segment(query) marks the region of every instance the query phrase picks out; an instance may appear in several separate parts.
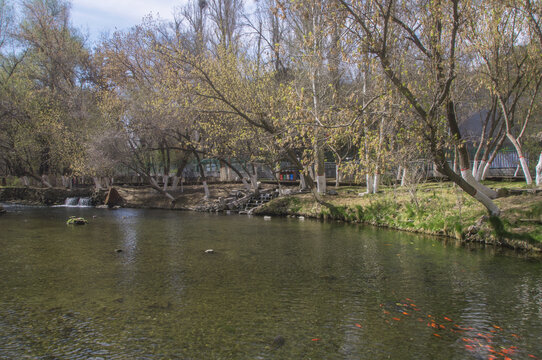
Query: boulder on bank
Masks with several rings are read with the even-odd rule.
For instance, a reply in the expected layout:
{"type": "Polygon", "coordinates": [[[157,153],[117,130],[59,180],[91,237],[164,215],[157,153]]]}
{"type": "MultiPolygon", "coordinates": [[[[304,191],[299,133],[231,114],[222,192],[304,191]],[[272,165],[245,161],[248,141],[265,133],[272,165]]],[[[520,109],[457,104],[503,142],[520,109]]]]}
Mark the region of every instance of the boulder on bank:
{"type": "Polygon", "coordinates": [[[6,213],[6,211],[0,204],[0,215],[6,213]]]}
{"type": "Polygon", "coordinates": [[[120,195],[116,189],[112,187],[113,188],[110,188],[107,194],[106,198],[103,205],[107,205],[109,207],[122,206],[124,202],[124,200],[120,195]]]}

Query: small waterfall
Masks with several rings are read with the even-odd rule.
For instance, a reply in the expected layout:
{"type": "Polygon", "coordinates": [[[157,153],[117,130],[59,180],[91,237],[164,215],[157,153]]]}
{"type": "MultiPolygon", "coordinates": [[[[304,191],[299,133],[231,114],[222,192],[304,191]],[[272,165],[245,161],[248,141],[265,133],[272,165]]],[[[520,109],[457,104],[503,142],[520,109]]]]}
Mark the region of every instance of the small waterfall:
{"type": "Polygon", "coordinates": [[[80,197],[82,198],[76,197],[69,197],[65,199],[65,201],[64,205],[59,205],[62,207],[91,207],[92,205],[92,199],[89,197],[80,197]]]}
{"type": "Polygon", "coordinates": [[[77,205],[80,207],[87,207],[92,206],[91,199],[90,197],[82,197],[81,199],[80,197],[77,205]]]}
{"type": "Polygon", "coordinates": [[[64,207],[65,206],[77,206],[79,202],[79,198],[77,197],[69,197],[65,199],[64,207]]]}

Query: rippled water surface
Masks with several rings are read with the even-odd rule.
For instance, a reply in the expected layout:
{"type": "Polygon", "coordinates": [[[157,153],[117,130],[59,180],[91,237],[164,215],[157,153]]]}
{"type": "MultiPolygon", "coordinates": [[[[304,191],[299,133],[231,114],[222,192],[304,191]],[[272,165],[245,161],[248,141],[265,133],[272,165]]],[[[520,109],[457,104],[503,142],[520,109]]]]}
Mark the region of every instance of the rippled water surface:
{"type": "Polygon", "coordinates": [[[542,262],[484,249],[466,249],[431,238],[359,226],[273,218],[270,222],[258,217],[212,215],[152,210],[109,210],[66,208],[28,208],[7,206],[8,213],[0,217],[0,359],[360,359],[492,359],[519,359],[542,358],[542,262]],[[83,216],[90,221],[86,226],[66,226],[66,220],[70,215],[83,216]],[[279,335],[285,341],[272,342],[279,335]],[[211,247],[215,254],[204,254],[211,247]]]}

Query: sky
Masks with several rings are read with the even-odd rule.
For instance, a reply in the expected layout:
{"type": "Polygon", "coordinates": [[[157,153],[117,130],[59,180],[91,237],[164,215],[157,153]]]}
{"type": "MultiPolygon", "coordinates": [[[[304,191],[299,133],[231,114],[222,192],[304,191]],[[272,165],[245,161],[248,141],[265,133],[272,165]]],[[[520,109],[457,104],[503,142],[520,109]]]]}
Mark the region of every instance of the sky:
{"type": "Polygon", "coordinates": [[[158,15],[163,19],[172,19],[174,7],[182,5],[183,0],[72,0],[72,10],[71,14],[73,26],[74,25],[85,33],[89,33],[91,41],[96,41],[100,38],[100,34],[105,31],[113,32],[116,29],[120,30],[127,29],[142,22],[143,17],[149,14],[158,15]]]}

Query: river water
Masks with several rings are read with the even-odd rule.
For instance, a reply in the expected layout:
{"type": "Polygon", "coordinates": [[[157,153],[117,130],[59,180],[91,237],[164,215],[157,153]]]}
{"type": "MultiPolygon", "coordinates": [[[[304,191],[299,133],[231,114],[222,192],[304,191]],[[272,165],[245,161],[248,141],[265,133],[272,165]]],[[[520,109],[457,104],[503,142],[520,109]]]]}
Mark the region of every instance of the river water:
{"type": "Polygon", "coordinates": [[[38,208],[6,206],[8,213],[0,217],[0,359],[405,359],[519,359],[542,358],[542,262],[488,249],[466,248],[434,238],[353,225],[289,219],[201,214],[169,211],[122,209],[113,211],[89,208],[38,208]],[[67,226],[66,219],[72,215],[83,216],[90,221],[86,226],[67,226]],[[215,254],[204,254],[205,249],[214,249],[215,254]]]}

